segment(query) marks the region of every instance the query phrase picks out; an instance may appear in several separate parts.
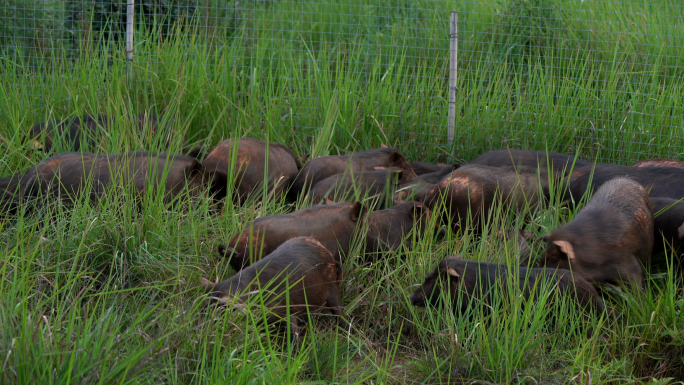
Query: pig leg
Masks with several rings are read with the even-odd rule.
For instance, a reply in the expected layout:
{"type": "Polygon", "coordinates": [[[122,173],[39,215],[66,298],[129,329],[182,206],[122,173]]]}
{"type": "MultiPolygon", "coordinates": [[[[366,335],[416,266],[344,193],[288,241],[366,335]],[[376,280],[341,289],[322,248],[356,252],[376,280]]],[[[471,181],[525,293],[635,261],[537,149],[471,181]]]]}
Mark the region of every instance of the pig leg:
{"type": "Polygon", "coordinates": [[[297,346],[300,332],[299,321],[300,321],[298,317],[294,315],[293,314],[290,318],[291,341],[292,347],[297,346]]]}

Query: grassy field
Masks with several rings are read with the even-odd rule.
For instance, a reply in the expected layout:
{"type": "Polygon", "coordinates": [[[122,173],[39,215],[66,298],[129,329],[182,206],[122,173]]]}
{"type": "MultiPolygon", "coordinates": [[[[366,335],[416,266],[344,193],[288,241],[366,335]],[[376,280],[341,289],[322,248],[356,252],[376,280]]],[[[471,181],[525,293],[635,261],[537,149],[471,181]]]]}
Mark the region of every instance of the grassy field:
{"type": "MultiPolygon", "coordinates": [[[[175,124],[172,148],[162,147],[164,133],[136,133],[121,123],[91,151],[111,153],[140,149],[179,151],[182,137],[211,147],[225,137],[250,136],[288,144],[300,154],[328,155],[391,144],[412,160],[465,162],[486,151],[506,147],[554,150],[621,164],[649,157],[680,158],[682,152],[684,9],[674,1],[484,1],[456,5],[460,18],[456,142],[450,149],[446,142],[448,46],[447,19],[452,2],[427,0],[344,2],[248,2],[229,20],[236,29],[179,28],[162,42],[153,31],[138,30],[133,81],[127,81],[128,64],[116,42],[84,42],[82,55],[76,60],[57,44],[38,59],[30,48],[2,57],[0,72],[0,178],[24,170],[51,155],[33,150],[22,138],[33,123],[49,119],[93,113],[117,116],[152,112],[175,124]]],[[[352,331],[340,330],[326,315],[311,318],[298,350],[288,347],[282,330],[261,324],[262,312],[233,315],[210,313],[200,306],[200,276],[227,278],[234,273],[212,250],[254,218],[304,207],[307,202],[253,201],[239,207],[228,204],[220,214],[211,213],[208,197],[187,202],[182,209],[172,209],[156,197],[148,197],[140,214],[131,201],[113,191],[97,205],[84,200],[71,206],[55,203],[34,211],[27,208],[0,223],[0,350],[2,383],[393,383],[576,383],[580,384],[671,383],[684,380],[684,281],[681,270],[668,265],[666,257],[650,269],[647,291],[642,293],[606,286],[603,299],[626,317],[623,324],[577,313],[562,302],[551,307],[548,292],[529,303],[514,295],[501,295],[493,309],[475,309],[471,317],[455,315],[450,309],[415,309],[406,298],[441,258],[458,253],[468,259],[515,264],[519,256],[515,241],[496,237],[497,230],[523,227],[540,237],[575,215],[556,203],[527,213],[532,222],[523,224],[524,216],[496,209],[481,237],[467,231],[438,240],[431,234],[416,237],[414,247],[383,254],[373,263],[364,263],[357,244],[346,260],[342,296],[352,331]]],[[[537,253],[543,245],[537,240],[532,246],[537,253]]],[[[59,142],[51,153],[65,151],[59,142]]]]}

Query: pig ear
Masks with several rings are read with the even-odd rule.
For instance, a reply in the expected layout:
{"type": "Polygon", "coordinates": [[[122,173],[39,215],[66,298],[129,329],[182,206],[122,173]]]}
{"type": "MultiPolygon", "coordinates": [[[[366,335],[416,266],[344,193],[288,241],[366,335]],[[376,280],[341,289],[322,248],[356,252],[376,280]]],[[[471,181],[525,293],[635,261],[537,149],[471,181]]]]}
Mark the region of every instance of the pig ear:
{"type": "Polygon", "coordinates": [[[365,209],[363,206],[361,202],[355,202],[352,209],[350,216],[353,221],[358,221],[361,216],[365,213],[365,209]]]}
{"type": "Polygon", "coordinates": [[[396,199],[398,200],[394,200],[394,205],[398,206],[399,205],[406,203],[406,201],[402,200],[400,200],[396,199]]]}
{"type": "Polygon", "coordinates": [[[451,167],[452,171],[455,171],[456,169],[460,168],[460,164],[452,164],[451,167]]]}
{"type": "Polygon", "coordinates": [[[204,277],[201,277],[200,280],[200,284],[203,290],[207,291],[211,290],[215,287],[215,283],[211,282],[208,278],[204,277]]]}
{"type": "Polygon", "coordinates": [[[204,167],[200,161],[196,159],[193,159],[192,163],[186,168],[185,173],[188,177],[196,175],[204,171],[204,167]]]}
{"type": "Polygon", "coordinates": [[[447,274],[452,277],[456,278],[460,278],[460,274],[453,268],[448,268],[447,270],[447,274]]]}
{"type": "Polygon", "coordinates": [[[389,164],[391,165],[389,166],[401,164],[400,163],[403,158],[403,157],[399,152],[395,151],[389,156],[389,164]]]}
{"type": "Polygon", "coordinates": [[[566,254],[568,258],[568,260],[575,260],[575,256],[574,249],[571,243],[567,241],[553,241],[554,245],[558,246],[558,247],[562,253],[566,254]]]}
{"type": "Polygon", "coordinates": [[[202,150],[202,145],[196,145],[189,151],[187,155],[196,158],[198,158],[202,150]]]}
{"type": "Polygon", "coordinates": [[[327,205],[332,205],[337,203],[332,200],[328,198],[324,198],[324,204],[327,205]]]}
{"type": "Polygon", "coordinates": [[[309,159],[311,154],[309,153],[306,154],[300,157],[300,162],[303,166],[309,159]]]}
{"type": "Polygon", "coordinates": [[[390,148],[388,146],[383,143],[381,143],[380,146],[380,148],[390,148]]]}
{"type": "Polygon", "coordinates": [[[418,205],[414,205],[411,212],[411,216],[414,218],[419,218],[429,212],[429,209],[425,206],[421,204],[416,204],[418,205]]]}

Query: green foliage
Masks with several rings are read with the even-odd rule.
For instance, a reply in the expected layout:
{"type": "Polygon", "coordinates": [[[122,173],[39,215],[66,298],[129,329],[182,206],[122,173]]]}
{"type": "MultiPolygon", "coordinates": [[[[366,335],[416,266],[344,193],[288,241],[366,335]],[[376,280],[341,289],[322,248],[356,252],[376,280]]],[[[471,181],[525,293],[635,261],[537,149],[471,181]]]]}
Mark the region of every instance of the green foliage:
{"type": "MultiPolygon", "coordinates": [[[[563,36],[550,24],[529,25],[530,45],[520,39],[516,48],[550,46],[531,53],[522,66],[510,66],[508,47],[491,45],[495,14],[514,16],[513,5],[492,1],[457,3],[465,32],[460,35],[456,144],[450,149],[445,142],[447,42],[445,30],[451,2],[392,1],[389,8],[369,0],[362,2],[227,2],[208,34],[197,19],[175,25],[160,43],[157,22],[137,29],[133,79],[128,80],[129,67],[118,39],[73,39],[81,48],[76,56],[63,45],[64,27],[17,28],[15,19],[26,17],[37,23],[44,18],[10,2],[2,3],[2,28],[9,28],[0,65],[0,178],[22,171],[66,147],[58,141],[52,154],[37,152],[23,139],[33,123],[93,113],[120,117],[150,112],[174,123],[175,139],[168,149],[150,132],[138,133],[121,120],[91,151],[114,153],[139,149],[179,152],[182,138],[211,147],[226,137],[250,136],[288,144],[298,153],[334,154],[386,144],[397,146],[411,160],[468,160],[487,150],[506,146],[576,153],[581,157],[626,164],[643,157],[679,157],[684,94],[680,80],[681,20],[665,22],[662,12],[682,13],[674,2],[557,2],[563,12],[580,11],[593,17],[563,19],[563,36]],[[36,32],[51,30],[45,37],[44,51],[36,49],[36,32]],[[586,36],[601,25],[605,40],[586,36]],[[620,23],[606,23],[608,13],[620,23]]],[[[464,317],[447,308],[415,309],[406,298],[441,258],[458,253],[470,259],[515,265],[519,257],[516,240],[498,238],[495,231],[526,226],[538,238],[574,217],[553,198],[551,207],[517,213],[496,210],[481,237],[468,230],[437,241],[434,234],[410,235],[415,246],[381,254],[375,262],[366,264],[357,244],[346,260],[342,297],[352,328],[348,332],[336,327],[331,316],[316,316],[307,322],[299,349],[288,348],[285,328],[264,325],[262,308],[246,313],[215,312],[200,306],[199,276],[227,278],[234,273],[212,250],[257,217],[286,212],[307,205],[273,200],[226,206],[220,214],[213,213],[208,198],[181,197],[178,207],[165,205],[159,197],[147,197],[141,214],[126,196],[113,189],[96,205],[83,198],[72,205],[45,202],[38,211],[25,206],[15,219],[0,215],[0,378],[3,383],[424,383],[456,383],[477,380],[499,383],[669,383],[683,380],[684,282],[681,271],[671,266],[649,272],[649,289],[641,294],[605,288],[605,302],[625,316],[624,323],[580,313],[545,289],[531,302],[502,292],[493,308],[477,307],[464,317]]],[[[40,2],[39,12],[67,12],[59,2],[40,2]]],[[[518,10],[517,16],[532,17],[540,10],[518,10]]],[[[181,13],[173,6],[159,14],[181,13]]],[[[544,245],[534,240],[534,254],[544,245]]]]}

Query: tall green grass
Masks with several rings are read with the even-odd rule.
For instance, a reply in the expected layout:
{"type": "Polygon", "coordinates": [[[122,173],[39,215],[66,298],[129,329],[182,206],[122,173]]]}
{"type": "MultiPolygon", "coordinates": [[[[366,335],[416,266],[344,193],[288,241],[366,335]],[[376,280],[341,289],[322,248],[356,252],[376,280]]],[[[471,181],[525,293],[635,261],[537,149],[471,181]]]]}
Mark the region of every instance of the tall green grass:
{"type": "MultiPolygon", "coordinates": [[[[453,4],[444,1],[366,2],[279,2],[249,3],[229,19],[239,25],[230,35],[186,24],[161,41],[153,31],[137,30],[132,82],[127,77],[129,66],[115,41],[100,41],[75,59],[56,42],[47,56],[35,58],[29,47],[2,58],[0,77],[0,177],[23,171],[50,155],[34,151],[23,139],[33,123],[89,113],[124,116],[151,112],[172,123],[176,133],[171,148],[162,147],[162,134],[136,133],[122,121],[91,151],[113,153],[141,149],[179,152],[182,137],[210,147],[227,137],[250,136],[288,144],[300,154],[333,154],[394,144],[411,160],[455,160],[469,160],[485,151],[506,146],[577,153],[584,158],[626,163],[648,156],[677,157],[680,153],[684,95],[678,67],[681,48],[681,7],[673,2],[554,2],[558,13],[527,14],[520,9],[526,2],[485,1],[456,4],[461,19],[456,137],[453,149],[446,142],[448,44],[447,19],[453,4]],[[531,17],[548,17],[548,23],[526,30],[547,47],[527,52],[514,16],[524,22],[531,17]]],[[[544,290],[531,304],[514,295],[501,295],[493,308],[475,308],[468,318],[445,308],[417,309],[406,298],[441,258],[458,253],[469,259],[515,265],[519,259],[516,240],[496,237],[496,230],[525,227],[539,237],[571,219],[575,214],[554,201],[551,207],[519,213],[496,209],[480,237],[467,230],[438,241],[433,234],[410,234],[414,246],[383,254],[367,264],[358,243],[346,260],[342,296],[352,329],[344,333],[327,316],[311,317],[298,349],[288,350],[284,329],[262,324],[262,311],[233,315],[208,310],[200,305],[199,276],[226,278],[234,273],[215,253],[213,248],[255,218],[302,208],[306,203],[256,199],[239,206],[229,204],[216,216],[208,198],[182,199],[181,209],[171,209],[158,197],[145,198],[142,214],[128,198],[112,190],[97,205],[83,198],[72,205],[50,202],[35,210],[25,206],[14,219],[0,218],[0,354],[2,383],[456,383],[477,380],[499,383],[669,383],[668,377],[684,381],[684,298],[682,272],[673,266],[651,270],[648,290],[640,294],[607,287],[603,293],[607,303],[625,316],[624,324],[578,313],[562,300],[549,308],[550,292],[544,290]],[[554,327],[546,321],[552,313],[557,319],[554,327]]],[[[532,252],[539,253],[544,245],[535,240],[532,252]]],[[[52,153],[68,149],[59,141],[52,153]]]]}

